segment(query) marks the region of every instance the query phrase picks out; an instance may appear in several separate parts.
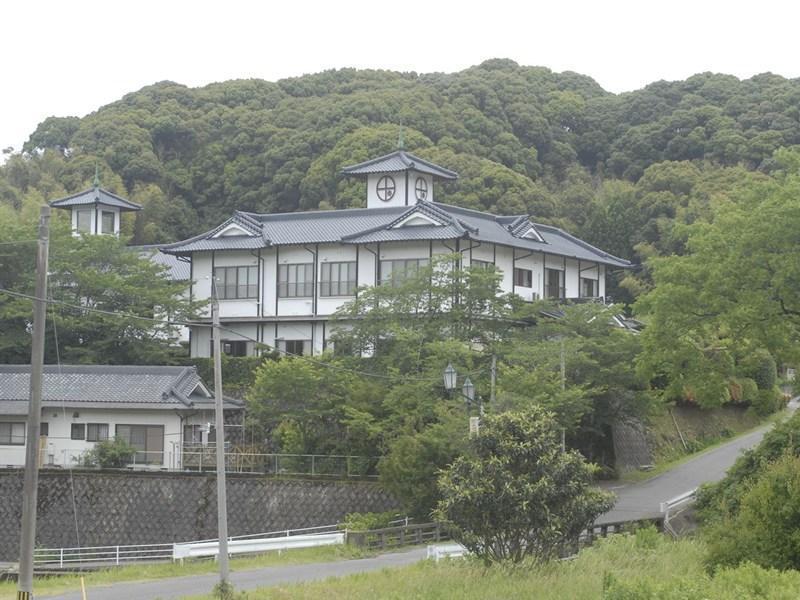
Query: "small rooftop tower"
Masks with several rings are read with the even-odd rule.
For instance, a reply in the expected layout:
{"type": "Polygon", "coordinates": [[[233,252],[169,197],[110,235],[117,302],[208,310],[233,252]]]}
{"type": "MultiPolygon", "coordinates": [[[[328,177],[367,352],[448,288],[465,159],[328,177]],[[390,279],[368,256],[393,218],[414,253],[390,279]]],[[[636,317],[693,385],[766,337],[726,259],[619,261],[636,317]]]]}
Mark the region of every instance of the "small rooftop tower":
{"type": "Polygon", "coordinates": [[[407,206],[426,201],[434,201],[433,186],[435,180],[454,180],[458,177],[456,173],[427,161],[405,151],[401,129],[398,141],[398,149],[392,153],[344,168],[342,172],[345,176],[361,177],[367,179],[367,208],[407,206]]]}
{"type": "Polygon", "coordinates": [[[100,187],[99,173],[96,166],[93,188],[50,202],[50,206],[56,208],[69,209],[71,213],[72,230],[74,235],[86,235],[109,234],[118,236],[120,229],[120,216],[122,211],[141,211],[141,205],[132,202],[100,187]]]}

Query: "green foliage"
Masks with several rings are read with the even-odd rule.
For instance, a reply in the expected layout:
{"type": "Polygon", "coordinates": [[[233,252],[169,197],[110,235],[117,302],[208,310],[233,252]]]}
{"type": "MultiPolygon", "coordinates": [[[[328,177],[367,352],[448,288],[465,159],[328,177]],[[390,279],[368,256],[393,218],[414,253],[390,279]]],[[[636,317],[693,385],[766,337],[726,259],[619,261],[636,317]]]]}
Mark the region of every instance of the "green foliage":
{"type": "MultiPolygon", "coordinates": [[[[258,357],[243,357],[222,355],[223,386],[226,394],[244,398],[247,390],[255,383],[257,369],[267,360],[277,360],[280,355],[276,352],[263,354],[258,357]]],[[[213,358],[186,357],[175,361],[175,363],[190,366],[196,366],[199,377],[210,386],[214,380],[213,369],[213,358]]]]}
{"type": "Polygon", "coordinates": [[[86,467],[111,468],[122,468],[126,466],[131,462],[136,449],[121,438],[115,438],[108,440],[103,440],[96,443],[94,447],[84,452],[80,458],[80,463],[86,467]]]}
{"type": "Polygon", "coordinates": [[[765,469],[742,495],[736,512],[733,516],[717,520],[707,532],[710,550],[709,561],[712,565],[734,565],[749,561],[767,568],[796,569],[800,566],[800,457],[787,453],[765,469]]]}
{"type": "Polygon", "coordinates": [[[213,588],[211,595],[215,600],[245,600],[247,596],[245,592],[237,593],[233,584],[228,581],[220,581],[213,588]]]}
{"type": "Polygon", "coordinates": [[[436,507],[435,516],[450,526],[454,538],[487,563],[507,560],[517,563],[528,557],[543,560],[552,559],[565,544],[577,540],[579,533],[613,505],[613,496],[592,486],[592,469],[576,451],[562,452],[553,416],[537,408],[523,413],[505,413],[484,418],[479,434],[470,439],[470,452],[458,458],[441,476],[439,482],[443,498],[436,507]]]}
{"type": "Polygon", "coordinates": [[[390,523],[397,518],[397,514],[393,512],[386,512],[382,513],[350,513],[346,515],[340,527],[349,531],[358,531],[358,532],[389,527],[390,523]]]}
{"type": "Polygon", "coordinates": [[[746,492],[770,465],[786,454],[800,455],[800,413],[796,413],[788,419],[777,424],[765,434],[760,444],[755,448],[744,451],[721,481],[701,487],[698,497],[697,505],[703,518],[709,522],[733,518],[738,514],[742,499],[746,492]]]}

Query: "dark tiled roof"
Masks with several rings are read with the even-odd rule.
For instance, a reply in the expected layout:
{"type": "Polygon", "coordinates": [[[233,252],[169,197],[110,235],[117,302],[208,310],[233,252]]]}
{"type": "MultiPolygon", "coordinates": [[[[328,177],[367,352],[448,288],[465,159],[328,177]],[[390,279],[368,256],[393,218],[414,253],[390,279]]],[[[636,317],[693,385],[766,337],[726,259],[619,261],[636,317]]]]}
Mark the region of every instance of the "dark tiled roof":
{"type": "Polygon", "coordinates": [[[631,266],[629,262],[607,253],[555,227],[532,223],[527,216],[497,216],[487,213],[434,202],[421,202],[413,206],[271,214],[241,213],[261,224],[261,233],[252,235],[212,237],[231,223],[232,218],[211,231],[185,241],[161,247],[162,251],[172,254],[184,255],[203,250],[235,250],[261,248],[273,245],[289,245],[323,243],[356,243],[465,238],[480,242],[491,243],[601,263],[617,267],[631,266]],[[442,225],[419,225],[396,227],[416,211],[442,225]],[[541,240],[523,236],[531,229],[536,232],[541,240]]]}
{"type": "Polygon", "coordinates": [[[398,150],[389,154],[344,168],[341,172],[346,175],[357,176],[365,176],[370,174],[396,172],[412,170],[431,175],[437,178],[451,180],[457,179],[457,173],[420,158],[403,150],[398,150]]]}
{"type": "Polygon", "coordinates": [[[141,205],[130,201],[102,188],[94,187],[87,190],[50,202],[50,206],[57,208],[65,208],[83,205],[91,205],[98,204],[120,208],[120,210],[138,211],[142,209],[141,205]]]}
{"type": "MultiPolygon", "coordinates": [[[[213,405],[213,398],[207,395],[194,367],[167,366],[46,365],[44,369],[43,394],[43,407],[71,407],[173,409],[185,409],[213,405]]],[[[0,365],[0,413],[16,410],[16,414],[26,414],[28,405],[30,378],[30,365],[0,365]]],[[[238,403],[226,400],[226,408],[238,408],[238,403]]]]}
{"type": "Polygon", "coordinates": [[[131,250],[140,252],[143,257],[147,258],[154,263],[168,268],[167,273],[172,281],[188,281],[190,278],[191,270],[190,265],[186,260],[182,260],[178,257],[174,255],[164,253],[160,251],[160,245],[142,245],[138,246],[129,246],[131,250]]]}

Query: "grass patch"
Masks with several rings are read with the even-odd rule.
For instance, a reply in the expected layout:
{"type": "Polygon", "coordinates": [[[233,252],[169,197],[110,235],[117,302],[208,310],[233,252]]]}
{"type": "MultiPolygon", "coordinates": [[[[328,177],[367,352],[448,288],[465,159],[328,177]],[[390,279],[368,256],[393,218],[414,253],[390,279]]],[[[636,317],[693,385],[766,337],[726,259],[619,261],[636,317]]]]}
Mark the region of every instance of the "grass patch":
{"type": "MultiPolygon", "coordinates": [[[[482,600],[486,598],[556,600],[632,600],[636,599],[705,600],[712,598],[760,599],[773,600],[795,598],[800,573],[770,571],[748,565],[712,576],[703,568],[707,548],[699,538],[673,541],[651,529],[639,530],[636,534],[613,536],[580,553],[575,559],[540,565],[529,563],[514,567],[499,565],[485,568],[479,561],[466,559],[440,562],[425,561],[406,567],[331,579],[314,583],[267,587],[238,593],[236,600],[347,600],[358,599],[399,600],[414,599],[437,600],[482,600]]],[[[204,595],[185,600],[212,600],[212,596],[204,595]]]]}
{"type": "MultiPolygon", "coordinates": [[[[134,564],[130,566],[106,569],[84,573],[86,586],[106,586],[124,582],[155,580],[159,579],[213,573],[218,570],[217,563],[211,559],[187,561],[183,564],[171,563],[134,564]]],[[[271,566],[324,562],[357,558],[362,558],[371,554],[352,546],[342,545],[288,550],[280,553],[274,552],[230,559],[230,571],[240,571],[271,566]]],[[[34,578],[34,589],[36,596],[55,595],[80,589],[80,575],[70,575],[34,578]]],[[[0,600],[14,600],[16,596],[16,582],[0,582],[0,600]]]]}

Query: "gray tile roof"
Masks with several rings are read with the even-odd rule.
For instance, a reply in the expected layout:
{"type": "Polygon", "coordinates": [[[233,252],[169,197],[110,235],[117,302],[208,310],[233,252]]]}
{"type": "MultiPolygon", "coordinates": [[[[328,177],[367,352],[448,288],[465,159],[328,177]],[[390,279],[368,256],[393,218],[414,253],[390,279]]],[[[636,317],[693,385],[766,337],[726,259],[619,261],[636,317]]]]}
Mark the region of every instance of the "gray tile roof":
{"type": "Polygon", "coordinates": [[[59,199],[49,202],[50,206],[57,208],[67,208],[75,206],[100,204],[120,208],[120,210],[137,211],[141,210],[142,206],[136,203],[132,202],[105,189],[97,187],[94,187],[87,190],[59,199]]]}
{"type": "MultiPolygon", "coordinates": [[[[213,397],[208,396],[194,367],[170,366],[46,365],[44,369],[43,394],[42,407],[64,407],[125,408],[183,410],[213,406],[213,397]]],[[[0,365],[0,414],[26,414],[28,405],[30,378],[30,365],[0,365]]],[[[238,408],[240,404],[226,399],[226,408],[238,408]]]]}
{"type": "Polygon", "coordinates": [[[160,251],[160,245],[141,245],[139,246],[129,246],[130,249],[141,253],[142,257],[147,258],[154,263],[168,268],[167,273],[172,281],[189,281],[191,272],[190,264],[185,260],[181,260],[178,256],[170,254],[166,254],[160,251]]]}
{"type": "Polygon", "coordinates": [[[180,255],[188,255],[195,251],[251,249],[272,246],[323,243],[359,243],[462,238],[601,263],[616,267],[629,267],[629,261],[611,255],[555,227],[533,223],[526,215],[502,216],[434,202],[421,202],[413,206],[271,214],[241,213],[261,224],[261,233],[248,236],[211,237],[230,223],[232,218],[211,231],[185,241],[161,247],[163,252],[180,255]],[[398,223],[417,212],[438,222],[440,226],[422,225],[395,227],[398,223]],[[542,240],[523,237],[532,228],[542,240]]]}
{"type": "Polygon", "coordinates": [[[438,179],[454,180],[458,177],[457,173],[418,157],[403,150],[398,150],[389,154],[354,165],[349,166],[342,169],[342,174],[353,176],[365,176],[370,174],[396,172],[412,170],[431,175],[438,179]]]}

